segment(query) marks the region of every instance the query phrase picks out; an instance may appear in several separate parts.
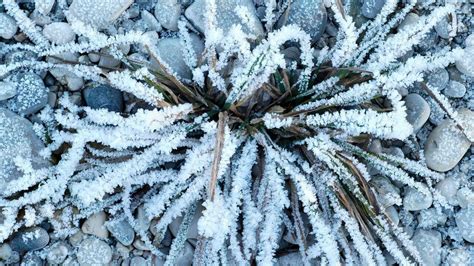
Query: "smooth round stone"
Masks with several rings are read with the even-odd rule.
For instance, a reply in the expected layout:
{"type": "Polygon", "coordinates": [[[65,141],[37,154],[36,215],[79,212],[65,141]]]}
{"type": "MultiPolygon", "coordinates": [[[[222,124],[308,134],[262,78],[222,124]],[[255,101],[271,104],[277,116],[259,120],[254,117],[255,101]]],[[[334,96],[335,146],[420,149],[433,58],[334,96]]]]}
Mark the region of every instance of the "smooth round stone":
{"type": "Polygon", "coordinates": [[[394,225],[398,225],[400,220],[399,215],[395,207],[393,206],[391,206],[385,209],[385,213],[386,215],[389,219],[394,225]]]}
{"type": "Polygon", "coordinates": [[[377,15],[381,10],[385,4],[386,0],[364,0],[362,5],[361,12],[362,10],[362,15],[368,18],[375,18],[377,15]]]}
{"type": "Polygon", "coordinates": [[[443,265],[460,265],[458,266],[464,265],[468,265],[470,259],[470,255],[469,252],[462,248],[455,248],[457,249],[453,249],[448,252],[448,255],[443,265]]]}
{"type": "Polygon", "coordinates": [[[463,134],[466,134],[472,138],[474,135],[474,112],[467,109],[458,110],[458,119],[463,122],[464,133],[458,128],[454,122],[449,119],[446,119],[439,124],[430,134],[425,144],[424,154],[426,161],[428,167],[436,171],[443,172],[449,171],[456,166],[471,146],[469,139],[463,134]]]}
{"type": "Polygon", "coordinates": [[[84,99],[87,105],[88,106],[94,109],[98,109],[103,108],[107,109],[108,111],[117,112],[122,112],[124,107],[123,98],[122,92],[107,85],[102,84],[91,88],[84,89],[83,93],[84,99]]]}
{"type": "Polygon", "coordinates": [[[162,27],[160,23],[155,17],[154,15],[153,15],[149,12],[145,10],[144,9],[141,13],[141,17],[146,24],[148,29],[151,30],[156,31],[158,32],[162,30],[162,27]]]}
{"type": "Polygon", "coordinates": [[[469,206],[466,208],[461,209],[457,214],[456,213],[455,219],[457,227],[461,234],[464,239],[469,242],[474,243],[474,206],[469,206]]]}
{"type": "Polygon", "coordinates": [[[81,89],[84,85],[84,79],[75,75],[66,75],[66,79],[68,88],[70,91],[77,91],[81,89]]]}
{"type": "MultiPolygon", "coordinates": [[[[186,79],[192,79],[192,74],[191,70],[188,66],[184,60],[184,48],[181,41],[177,38],[165,38],[158,41],[157,46],[157,50],[161,58],[171,69],[174,72],[180,77],[186,79]]],[[[191,43],[193,48],[196,55],[200,55],[204,49],[204,44],[200,38],[196,34],[191,34],[191,43]]],[[[157,69],[161,69],[153,58],[152,63],[152,68],[157,69]]]]}
{"type": "Polygon", "coordinates": [[[40,14],[44,15],[48,15],[54,6],[55,0],[35,0],[35,10],[39,12],[40,14]]]}
{"type": "MultiPolygon", "coordinates": [[[[317,41],[325,31],[327,24],[327,12],[325,7],[323,1],[304,0],[292,0],[290,11],[285,25],[294,24],[298,25],[300,28],[310,35],[313,41],[317,41]]],[[[284,21],[284,17],[283,15],[279,22],[279,25],[282,25],[284,21]]]]}
{"type": "Polygon", "coordinates": [[[145,259],[142,257],[135,256],[137,257],[133,257],[130,261],[130,265],[137,266],[146,266],[148,265],[146,259],[145,259]]]}
{"type": "Polygon", "coordinates": [[[12,82],[4,81],[0,81],[0,101],[6,100],[11,98],[15,96],[16,94],[16,86],[12,82]]]}
{"type": "Polygon", "coordinates": [[[158,0],[156,5],[154,11],[155,16],[164,28],[174,31],[178,31],[178,21],[180,17],[181,13],[181,7],[180,3],[176,0],[158,0]]]}
{"type": "Polygon", "coordinates": [[[467,90],[465,85],[457,81],[451,80],[448,85],[444,90],[444,94],[449,97],[454,98],[463,98],[467,90]]]}
{"type": "Polygon", "coordinates": [[[466,187],[463,187],[457,191],[456,196],[459,206],[461,206],[461,208],[466,208],[471,205],[474,205],[474,192],[470,189],[466,187]]]}
{"type": "Polygon", "coordinates": [[[83,240],[80,245],[77,252],[77,259],[80,265],[86,266],[91,265],[106,265],[111,261],[112,257],[112,250],[110,246],[106,243],[96,238],[88,238],[83,240]]]}
{"type": "Polygon", "coordinates": [[[427,81],[428,85],[435,87],[439,90],[445,89],[449,82],[449,74],[447,70],[443,68],[439,68],[429,73],[427,77],[427,81]]]}
{"type": "Polygon", "coordinates": [[[48,251],[46,258],[49,264],[56,265],[58,265],[64,262],[64,261],[68,255],[69,250],[65,243],[60,242],[56,243],[55,243],[53,247],[48,251]]]}
{"type": "Polygon", "coordinates": [[[54,22],[50,24],[49,24],[44,27],[43,32],[44,36],[50,41],[56,44],[60,45],[68,43],[74,41],[74,40],[76,36],[74,32],[69,24],[64,22],[54,22]]]}
{"type": "Polygon", "coordinates": [[[45,86],[41,77],[33,73],[21,73],[15,74],[12,78],[12,83],[16,84],[16,88],[17,94],[12,98],[7,101],[7,108],[16,113],[23,115],[27,115],[35,113],[47,105],[48,101],[48,97],[49,89],[45,86]]]}
{"type": "Polygon", "coordinates": [[[413,126],[414,134],[425,124],[429,117],[431,110],[429,105],[420,95],[416,94],[408,94],[405,98],[405,102],[407,109],[407,121],[413,126]]]}
{"type": "MultiPolygon", "coordinates": [[[[216,21],[218,26],[225,33],[229,32],[233,25],[241,25],[244,33],[252,34],[258,37],[263,36],[264,34],[263,26],[257,16],[255,6],[252,0],[216,0],[216,21]],[[246,8],[249,12],[249,23],[251,26],[247,26],[247,23],[243,23],[236,10],[240,6],[246,8]]],[[[206,0],[196,0],[185,10],[185,15],[198,30],[203,33],[205,32],[206,14],[206,0]]],[[[296,3],[293,0],[292,6],[296,3]]]]}
{"type": "Polygon", "coordinates": [[[96,213],[89,217],[83,224],[81,228],[82,232],[86,234],[89,234],[94,235],[100,238],[104,238],[104,239],[108,238],[109,233],[108,232],[104,225],[106,219],[106,215],[105,212],[101,211],[101,212],[96,213]]]}
{"type": "Polygon", "coordinates": [[[33,168],[37,169],[43,167],[48,166],[48,161],[42,158],[39,154],[44,147],[43,143],[37,136],[30,121],[6,109],[0,107],[0,190],[0,195],[2,195],[8,185],[9,182],[23,176],[23,173],[18,170],[13,160],[18,156],[19,156],[32,161],[33,168]]]}
{"type": "Polygon", "coordinates": [[[441,195],[445,197],[448,202],[452,204],[456,201],[456,194],[458,190],[460,183],[458,179],[453,177],[447,177],[439,182],[436,186],[435,188],[439,191],[441,195]]]}
{"type": "Polygon", "coordinates": [[[474,58],[474,46],[469,46],[464,49],[464,55],[455,62],[456,68],[462,73],[468,76],[473,77],[474,77],[474,60],[471,59],[474,58]]]}
{"type": "Polygon", "coordinates": [[[72,20],[76,19],[81,21],[92,26],[100,29],[105,28],[114,22],[134,1],[132,0],[103,0],[99,1],[83,0],[73,0],[68,10],[67,16],[68,20],[72,20]]]}
{"type": "Polygon", "coordinates": [[[421,229],[416,231],[412,239],[412,240],[420,255],[423,262],[427,265],[440,265],[441,259],[441,235],[438,231],[432,230],[425,230],[421,229]]]}
{"type": "Polygon", "coordinates": [[[21,252],[33,251],[38,250],[44,248],[48,244],[50,239],[48,234],[46,230],[40,227],[31,227],[33,228],[28,228],[20,232],[16,233],[10,243],[11,248],[16,251],[21,252]]]}
{"type": "Polygon", "coordinates": [[[21,264],[19,265],[37,266],[43,266],[44,264],[43,260],[37,255],[33,253],[27,253],[22,259],[21,264]]]}
{"type": "MultiPolygon", "coordinates": [[[[406,191],[405,195],[403,199],[403,206],[406,210],[411,211],[417,211],[429,208],[432,204],[433,199],[431,193],[428,195],[426,195],[414,188],[410,187],[408,187],[406,191]]],[[[426,189],[428,189],[427,186],[426,189]]]]}
{"type": "Polygon", "coordinates": [[[4,13],[0,13],[0,37],[6,39],[10,39],[14,36],[17,31],[17,26],[16,22],[13,18],[8,15],[4,13]]]}
{"type": "Polygon", "coordinates": [[[131,245],[133,242],[135,233],[134,230],[130,224],[125,220],[120,220],[122,221],[107,224],[107,228],[112,235],[121,243],[126,246],[131,245]]]}

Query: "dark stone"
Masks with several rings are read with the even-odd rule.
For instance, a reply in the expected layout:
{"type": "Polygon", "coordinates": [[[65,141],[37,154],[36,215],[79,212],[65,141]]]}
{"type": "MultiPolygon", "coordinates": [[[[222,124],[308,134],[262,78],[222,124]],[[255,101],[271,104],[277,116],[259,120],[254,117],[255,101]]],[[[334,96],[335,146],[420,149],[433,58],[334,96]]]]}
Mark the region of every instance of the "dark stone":
{"type": "Polygon", "coordinates": [[[104,108],[109,111],[118,112],[122,112],[124,108],[123,97],[122,92],[107,85],[102,84],[97,86],[85,89],[83,93],[84,98],[86,105],[94,109],[104,108]]]}
{"type": "Polygon", "coordinates": [[[15,251],[22,252],[38,250],[44,248],[49,242],[49,236],[46,230],[40,227],[31,227],[33,228],[28,228],[16,234],[11,241],[10,246],[15,251]]]}

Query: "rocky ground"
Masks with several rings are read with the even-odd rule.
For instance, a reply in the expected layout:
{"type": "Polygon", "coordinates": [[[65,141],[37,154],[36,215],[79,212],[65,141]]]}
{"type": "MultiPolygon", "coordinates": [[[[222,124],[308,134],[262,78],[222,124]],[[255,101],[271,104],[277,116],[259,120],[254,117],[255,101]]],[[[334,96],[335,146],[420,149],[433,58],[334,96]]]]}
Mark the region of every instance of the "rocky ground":
{"type": "MultiPolygon", "coordinates": [[[[430,265],[474,265],[474,150],[464,134],[460,133],[451,122],[443,118],[443,113],[429,97],[409,91],[400,91],[405,98],[409,119],[416,131],[409,145],[395,141],[373,141],[369,150],[375,153],[385,153],[401,157],[420,158],[432,169],[446,173],[447,178],[436,186],[453,207],[439,213],[432,205],[432,199],[382,177],[372,180],[381,196],[379,200],[391,215],[391,219],[407,231],[419,249],[424,260],[430,265]],[[393,200],[398,194],[403,200],[402,206],[396,206],[393,200]]],[[[184,15],[197,30],[191,37],[196,54],[203,51],[202,33],[204,0],[161,0],[142,0],[92,1],[90,6],[75,4],[84,1],[48,0],[20,0],[21,6],[41,29],[47,39],[60,45],[77,39],[63,12],[69,5],[70,14],[99,27],[111,35],[132,30],[144,31],[162,37],[157,46],[164,58],[178,74],[189,78],[191,73],[183,60],[182,45],[176,37],[179,17],[184,15]]],[[[47,72],[18,72],[0,82],[0,185],[20,175],[12,164],[17,154],[33,160],[33,166],[48,164],[37,155],[44,145],[36,135],[34,122],[38,120],[38,111],[48,106],[54,109],[63,93],[69,92],[76,104],[122,112],[133,113],[138,107],[130,96],[107,86],[90,83],[70,72],[53,69],[47,72]]],[[[42,265],[47,264],[82,265],[102,264],[123,265],[162,265],[163,261],[151,255],[126,221],[110,224],[106,213],[100,212],[85,218],[73,235],[65,238],[52,230],[52,225],[46,223],[18,233],[0,246],[0,265],[42,265]]],[[[439,88],[456,108],[465,108],[460,113],[472,122],[467,131],[474,136],[474,104],[474,36],[473,1],[461,0],[457,2],[457,37],[449,37],[451,23],[440,23],[416,49],[420,54],[435,51],[446,45],[466,47],[471,51],[471,59],[446,68],[441,68],[427,75],[426,81],[439,88]]],[[[333,45],[337,29],[331,17],[326,20],[326,16],[306,17],[308,0],[294,0],[295,15],[289,19],[296,22],[307,20],[302,26],[316,39],[321,36],[316,46],[333,45]]],[[[109,55],[110,51],[80,55],[66,52],[59,57],[45,58],[47,62],[67,61],[96,65],[105,69],[118,69],[123,63],[109,55]]],[[[228,27],[237,19],[231,11],[239,4],[247,6],[260,20],[265,16],[264,0],[218,0],[219,19],[228,27]]],[[[21,43],[26,39],[12,18],[0,8],[0,43],[21,43]]],[[[190,265],[197,236],[197,211],[189,232],[185,249],[177,264],[190,265]]],[[[375,17],[384,0],[367,0],[360,4],[356,20],[360,22],[375,17]]],[[[130,61],[148,62],[147,53],[140,48],[125,45],[120,48],[130,61]]],[[[0,59],[1,64],[10,64],[26,58],[38,60],[37,55],[30,52],[11,52],[0,59]]],[[[177,232],[180,220],[176,220],[161,243],[153,243],[165,252],[177,232]]],[[[425,10],[421,7],[408,15],[399,27],[410,27],[425,10]]],[[[295,252],[278,258],[280,265],[298,265],[299,255],[295,252]]],[[[300,52],[296,47],[287,47],[284,54],[290,59],[300,52]]],[[[283,233],[281,242],[283,246],[296,241],[283,233]]],[[[143,226],[156,233],[146,221],[143,226]]],[[[155,62],[149,62],[150,67],[156,67],[155,62]]]]}

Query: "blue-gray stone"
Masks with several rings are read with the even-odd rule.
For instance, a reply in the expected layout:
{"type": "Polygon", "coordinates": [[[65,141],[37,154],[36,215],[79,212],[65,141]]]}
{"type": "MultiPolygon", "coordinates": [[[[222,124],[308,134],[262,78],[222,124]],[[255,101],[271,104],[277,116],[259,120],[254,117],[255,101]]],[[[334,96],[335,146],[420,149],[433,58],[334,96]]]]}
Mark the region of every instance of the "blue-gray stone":
{"type": "Polygon", "coordinates": [[[381,10],[385,4],[386,0],[365,0],[363,1],[362,10],[362,15],[368,18],[375,18],[377,15],[381,10]]]}
{"type": "Polygon", "coordinates": [[[107,224],[107,228],[112,235],[121,243],[126,246],[130,245],[133,243],[134,237],[135,232],[131,225],[125,220],[120,220],[120,221],[107,224]]]}
{"type": "Polygon", "coordinates": [[[323,1],[317,0],[293,0],[289,8],[288,18],[285,23],[285,16],[282,16],[279,23],[281,26],[284,22],[287,26],[289,24],[296,24],[303,30],[310,35],[313,40],[314,41],[318,40],[321,36],[325,30],[327,23],[327,13],[323,1]]]}
{"type": "Polygon", "coordinates": [[[94,109],[104,108],[109,111],[118,112],[122,112],[124,108],[123,97],[122,92],[107,85],[102,84],[97,86],[85,89],[83,93],[84,99],[87,105],[88,106],[94,109]]]}
{"type": "Polygon", "coordinates": [[[33,228],[28,228],[20,232],[16,233],[11,241],[10,245],[13,250],[20,252],[24,252],[37,250],[41,249],[47,245],[50,239],[48,234],[46,230],[40,227],[31,227],[33,228]]]}
{"type": "Polygon", "coordinates": [[[14,112],[24,116],[34,113],[38,111],[48,104],[48,97],[49,89],[45,86],[41,77],[33,73],[19,73],[15,74],[11,77],[11,82],[16,85],[16,95],[12,98],[8,100],[6,104],[7,108],[14,112]]]}

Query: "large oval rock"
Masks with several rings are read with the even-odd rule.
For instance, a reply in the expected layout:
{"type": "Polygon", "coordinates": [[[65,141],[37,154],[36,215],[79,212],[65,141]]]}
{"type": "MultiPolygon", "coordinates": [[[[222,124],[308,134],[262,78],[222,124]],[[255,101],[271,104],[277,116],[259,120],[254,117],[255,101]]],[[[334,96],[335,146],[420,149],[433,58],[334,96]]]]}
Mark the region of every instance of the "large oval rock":
{"type": "Polygon", "coordinates": [[[413,127],[415,133],[425,124],[429,117],[431,110],[429,105],[420,95],[416,94],[408,94],[405,99],[405,102],[407,110],[407,120],[413,127]]]}
{"type": "Polygon", "coordinates": [[[46,230],[40,227],[31,227],[33,228],[28,228],[16,234],[11,241],[10,245],[13,250],[20,252],[32,251],[41,249],[47,245],[50,239],[48,234],[46,230]]]}
{"type": "Polygon", "coordinates": [[[289,8],[289,12],[288,17],[285,22],[285,16],[282,16],[279,22],[280,25],[285,24],[296,24],[303,30],[311,36],[314,41],[318,40],[326,29],[327,21],[327,13],[323,1],[307,0],[293,0],[289,8]]]}
{"type": "MultiPolygon", "coordinates": [[[[234,24],[241,25],[244,32],[258,36],[262,36],[264,32],[262,25],[257,16],[254,4],[252,0],[216,0],[216,18],[217,26],[225,33],[229,31],[234,24]],[[242,20],[236,11],[238,7],[245,7],[248,11],[250,27],[242,23],[242,20]]],[[[204,33],[205,32],[206,14],[206,0],[196,0],[185,10],[185,15],[193,24],[198,30],[204,33]]]]}
{"type": "Polygon", "coordinates": [[[103,0],[99,1],[95,0],[74,0],[70,6],[67,15],[68,21],[79,20],[85,23],[98,28],[105,28],[116,20],[134,1],[132,0],[103,0]]]}
{"type": "Polygon", "coordinates": [[[8,182],[18,178],[23,175],[16,167],[14,161],[17,156],[18,156],[31,160],[33,167],[36,168],[44,167],[48,165],[48,161],[42,158],[39,154],[40,150],[44,148],[42,141],[36,136],[31,123],[26,119],[21,117],[10,111],[0,107],[0,196],[8,184],[8,182]]]}
{"type": "Polygon", "coordinates": [[[466,208],[464,208],[459,211],[455,216],[456,224],[462,236],[465,240],[469,242],[474,243],[474,206],[469,206],[466,208]]]}
{"type": "Polygon", "coordinates": [[[458,110],[458,118],[463,124],[464,132],[461,131],[452,120],[447,119],[442,122],[431,132],[425,145],[424,153],[426,161],[428,167],[436,171],[443,172],[451,170],[462,158],[471,146],[471,143],[466,136],[474,137],[474,112],[467,109],[458,110]]]}
{"type": "MultiPolygon", "coordinates": [[[[160,40],[157,44],[157,49],[158,53],[161,58],[171,69],[174,72],[181,78],[188,79],[192,79],[192,74],[191,70],[184,60],[185,54],[185,48],[181,42],[178,38],[166,38],[160,40]]],[[[198,56],[203,52],[204,48],[204,44],[200,38],[196,34],[191,34],[191,43],[194,50],[196,56],[198,56]]],[[[152,68],[160,69],[159,65],[154,61],[152,59],[152,68]]]]}

